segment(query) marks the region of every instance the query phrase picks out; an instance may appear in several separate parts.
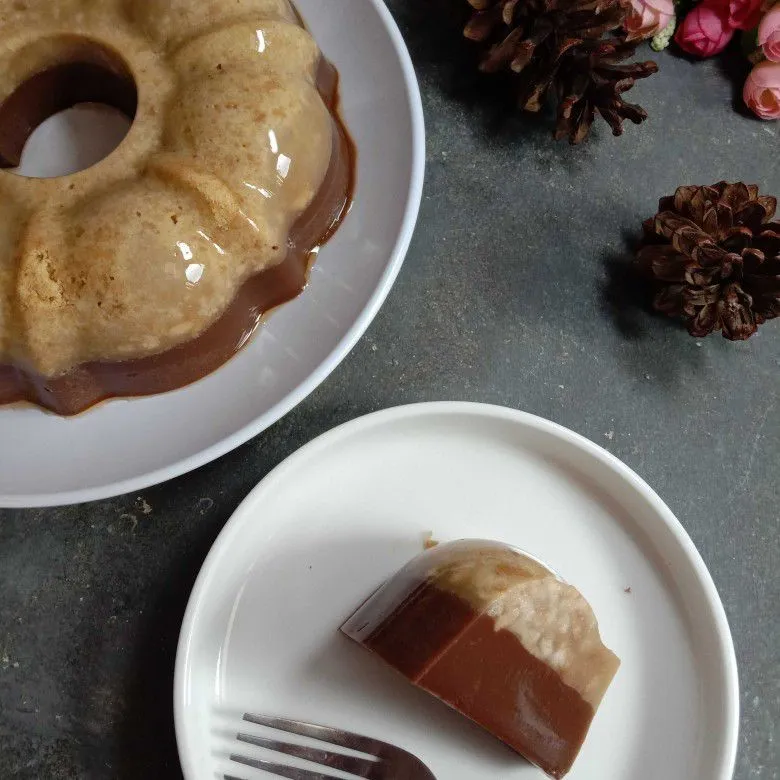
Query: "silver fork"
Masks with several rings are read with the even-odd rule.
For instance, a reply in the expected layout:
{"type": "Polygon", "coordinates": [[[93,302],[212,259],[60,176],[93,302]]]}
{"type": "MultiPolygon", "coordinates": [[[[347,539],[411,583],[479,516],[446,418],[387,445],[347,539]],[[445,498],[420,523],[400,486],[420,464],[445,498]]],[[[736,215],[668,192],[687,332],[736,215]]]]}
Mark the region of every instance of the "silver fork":
{"type": "MultiPolygon", "coordinates": [[[[382,741],[341,730],[287,719],[244,714],[243,721],[306,737],[365,754],[366,758],[352,757],[336,751],[308,747],[240,732],[236,737],[239,741],[317,764],[323,767],[341,771],[368,780],[436,780],[435,776],[417,757],[402,749],[382,741]]],[[[286,764],[253,758],[236,753],[229,756],[232,761],[290,780],[340,780],[334,776],[321,772],[293,767],[286,764]]],[[[225,780],[242,780],[231,775],[225,775],[225,780]]]]}

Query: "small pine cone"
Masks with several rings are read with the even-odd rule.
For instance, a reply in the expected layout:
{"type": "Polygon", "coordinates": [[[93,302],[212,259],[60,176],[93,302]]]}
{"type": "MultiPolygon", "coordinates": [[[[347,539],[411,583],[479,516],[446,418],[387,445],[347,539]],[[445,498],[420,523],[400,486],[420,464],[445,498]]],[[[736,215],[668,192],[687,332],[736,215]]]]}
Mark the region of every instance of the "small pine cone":
{"type": "Polygon", "coordinates": [[[675,195],[660,199],[658,214],[644,223],[644,241],[637,257],[638,270],[658,284],[654,304],[657,310],[684,320],[691,335],[699,338],[718,330],[729,340],[745,340],[756,332],[758,325],[780,315],[780,222],[772,221],[777,207],[777,198],[760,195],[757,185],[719,183],[711,186],[684,186],[677,189],[675,195]]]}
{"type": "Polygon", "coordinates": [[[637,41],[628,41],[621,33],[627,14],[625,0],[467,0],[473,10],[463,34],[482,50],[479,68],[483,73],[502,73],[510,75],[520,108],[532,112],[539,112],[549,94],[557,100],[556,138],[568,137],[572,144],[580,143],[588,134],[595,117],[599,115],[608,123],[614,135],[622,134],[625,119],[638,125],[648,117],[644,109],[623,99],[623,94],[632,88],[636,80],[648,77],[658,70],[654,62],[627,63],[638,45],[637,41]]]}

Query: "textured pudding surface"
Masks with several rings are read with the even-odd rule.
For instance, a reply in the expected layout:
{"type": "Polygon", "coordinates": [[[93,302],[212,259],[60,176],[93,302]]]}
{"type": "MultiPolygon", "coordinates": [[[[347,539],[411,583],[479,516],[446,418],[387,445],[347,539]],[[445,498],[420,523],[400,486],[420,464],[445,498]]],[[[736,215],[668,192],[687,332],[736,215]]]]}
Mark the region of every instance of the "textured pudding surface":
{"type": "Polygon", "coordinates": [[[464,540],[439,546],[417,557],[379,590],[341,627],[345,634],[373,652],[413,682],[463,713],[555,778],[562,777],[570,769],[584,741],[596,711],[620,664],[616,656],[602,644],[595,615],[581,594],[535,560],[507,546],[481,540],[464,540]]]}
{"type": "Polygon", "coordinates": [[[13,167],[31,130],[48,115],[85,99],[112,103],[135,118],[129,133],[116,151],[91,169],[56,179],[27,179],[5,169],[0,177],[0,403],[26,398],[63,413],[75,413],[106,396],[155,392],[186,384],[219,366],[244,343],[265,310],[293,297],[303,288],[311,252],[326,239],[344,213],[350,197],[354,154],[335,112],[336,77],[287,0],[240,0],[228,3],[205,0],[0,0],[0,165],[13,167]]]}

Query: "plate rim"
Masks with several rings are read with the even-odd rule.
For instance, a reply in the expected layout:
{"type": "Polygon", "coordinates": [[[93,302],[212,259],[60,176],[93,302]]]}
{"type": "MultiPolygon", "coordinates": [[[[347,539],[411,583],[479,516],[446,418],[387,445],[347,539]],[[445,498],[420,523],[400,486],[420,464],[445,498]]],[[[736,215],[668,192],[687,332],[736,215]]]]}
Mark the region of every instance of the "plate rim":
{"type": "Polygon", "coordinates": [[[661,522],[679,545],[701,588],[716,632],[720,671],[724,681],[725,717],[723,740],[725,747],[717,780],[733,777],[737,759],[740,719],[739,675],[735,648],[725,609],[709,569],[685,528],[672,511],[649,484],[619,458],[584,436],[548,419],[512,408],[485,403],[453,401],[415,403],[388,408],[355,418],[316,437],[295,451],[263,477],[230,516],[207,554],[193,586],[183,618],[176,652],[173,687],[174,724],[179,758],[185,780],[198,780],[198,775],[184,753],[184,711],[186,704],[186,685],[189,663],[188,652],[196,620],[205,594],[207,581],[222,555],[240,529],[244,516],[261,495],[268,491],[301,461],[319,449],[326,448],[371,428],[410,419],[437,415],[472,416],[497,419],[550,434],[598,461],[624,480],[651,504],[661,522]]]}
{"type": "Polygon", "coordinates": [[[402,266],[414,233],[422,200],[426,158],[426,134],[422,98],[412,59],[402,35],[392,15],[382,0],[368,0],[383,23],[400,63],[411,118],[412,158],[411,179],[400,231],[381,279],[357,318],[336,346],[308,377],[277,403],[242,428],[199,452],[138,476],[91,488],[36,494],[0,494],[0,508],[36,508],[72,505],[105,499],[140,491],[183,475],[203,466],[234,450],[273,425],[301,403],[340,365],[362,337],[378,313],[393,286],[402,266]]]}

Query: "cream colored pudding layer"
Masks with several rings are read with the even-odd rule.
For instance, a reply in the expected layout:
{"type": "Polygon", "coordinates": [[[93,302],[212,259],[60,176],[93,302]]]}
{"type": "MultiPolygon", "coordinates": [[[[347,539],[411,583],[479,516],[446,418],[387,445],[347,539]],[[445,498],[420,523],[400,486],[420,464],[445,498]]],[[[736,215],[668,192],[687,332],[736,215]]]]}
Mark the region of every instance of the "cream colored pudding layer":
{"type": "Polygon", "coordinates": [[[134,359],[160,353],[198,336],[226,311],[245,280],[285,260],[291,226],[314,201],[326,177],[334,147],[334,121],[316,86],[321,53],[287,0],[18,0],[0,0],[0,104],[31,76],[66,61],[104,63],[107,51],[117,54],[137,84],[138,110],[129,134],[116,151],[100,163],[75,175],[53,179],[26,179],[6,170],[0,171],[0,363],[13,363],[54,378],[85,362],[134,359]]]}
{"type": "Polygon", "coordinates": [[[529,653],[555,670],[566,685],[576,690],[596,710],[620,664],[619,660],[601,641],[597,621],[591,607],[576,588],[561,581],[553,573],[536,561],[510,547],[492,542],[466,540],[443,546],[440,552],[447,555],[439,562],[432,560],[427,580],[435,587],[455,594],[469,603],[477,613],[487,615],[494,619],[496,630],[504,629],[513,633],[529,653]]]}

